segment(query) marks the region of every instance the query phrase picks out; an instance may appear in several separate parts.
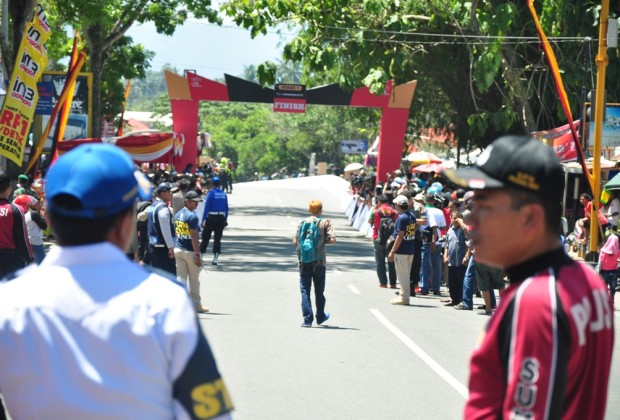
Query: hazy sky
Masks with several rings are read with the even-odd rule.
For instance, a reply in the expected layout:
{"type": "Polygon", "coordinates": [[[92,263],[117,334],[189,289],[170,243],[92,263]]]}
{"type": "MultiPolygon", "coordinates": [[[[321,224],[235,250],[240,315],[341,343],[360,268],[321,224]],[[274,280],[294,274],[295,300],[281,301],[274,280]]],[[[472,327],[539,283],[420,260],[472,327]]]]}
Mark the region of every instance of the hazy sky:
{"type": "Polygon", "coordinates": [[[289,34],[279,35],[274,31],[262,36],[252,39],[248,31],[238,28],[229,23],[219,26],[196,20],[190,20],[176,30],[173,36],[168,36],[157,34],[153,24],[136,25],[129,30],[128,35],[133,38],[135,43],[139,43],[157,54],[151,62],[152,70],[159,71],[165,64],[169,64],[181,71],[187,69],[194,70],[200,75],[211,79],[223,77],[225,73],[236,75],[242,74],[244,66],[251,65],[257,65],[267,60],[274,61],[281,58],[281,52],[286,41],[293,36],[289,34]]]}

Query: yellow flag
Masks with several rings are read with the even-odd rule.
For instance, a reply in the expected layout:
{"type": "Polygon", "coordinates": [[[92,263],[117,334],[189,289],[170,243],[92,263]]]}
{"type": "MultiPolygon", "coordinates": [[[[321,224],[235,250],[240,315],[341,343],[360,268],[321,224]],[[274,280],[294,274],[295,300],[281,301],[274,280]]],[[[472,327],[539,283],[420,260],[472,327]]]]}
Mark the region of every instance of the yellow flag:
{"type": "Polygon", "coordinates": [[[0,114],[0,154],[15,162],[18,166],[22,165],[24,151],[38,99],[38,93],[36,84],[47,64],[48,60],[45,45],[51,34],[51,30],[48,24],[43,8],[37,4],[33,21],[27,24],[19,48],[10,83],[7,89],[5,101],[0,114]]]}
{"type": "Polygon", "coordinates": [[[601,193],[600,199],[600,203],[604,205],[606,205],[609,201],[611,195],[609,190],[603,189],[601,193]]]}

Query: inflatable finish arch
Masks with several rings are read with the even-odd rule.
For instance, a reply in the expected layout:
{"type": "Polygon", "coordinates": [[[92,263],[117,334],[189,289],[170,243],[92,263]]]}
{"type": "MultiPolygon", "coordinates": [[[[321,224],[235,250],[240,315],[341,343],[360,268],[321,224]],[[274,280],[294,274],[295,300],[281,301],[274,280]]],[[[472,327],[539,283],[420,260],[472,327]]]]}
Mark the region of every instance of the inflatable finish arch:
{"type": "MultiPolygon", "coordinates": [[[[389,82],[384,93],[380,95],[374,95],[365,87],[346,92],[336,84],[332,84],[313,88],[306,90],[306,104],[325,105],[376,108],[381,108],[382,114],[380,122],[377,173],[377,182],[386,181],[386,174],[400,167],[409,112],[417,81],[412,81],[395,87],[389,82]]],[[[257,84],[226,74],[224,84],[204,78],[194,73],[187,72],[186,78],[165,70],[166,83],[171,104],[173,123],[173,132],[184,135],[185,141],[179,164],[182,169],[189,163],[195,164],[197,152],[196,138],[198,133],[198,113],[200,101],[267,103],[274,103],[274,89],[262,87],[257,84]]]]}

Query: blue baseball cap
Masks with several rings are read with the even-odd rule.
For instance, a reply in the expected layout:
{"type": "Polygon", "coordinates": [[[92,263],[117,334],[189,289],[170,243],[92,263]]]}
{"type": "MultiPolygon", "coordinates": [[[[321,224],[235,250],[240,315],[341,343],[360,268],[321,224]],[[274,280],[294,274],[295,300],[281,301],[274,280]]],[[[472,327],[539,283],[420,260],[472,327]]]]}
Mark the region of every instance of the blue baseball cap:
{"type": "Polygon", "coordinates": [[[157,186],[156,191],[156,193],[160,194],[158,193],[165,191],[171,191],[173,187],[171,183],[167,182],[162,182],[157,186]]]}
{"type": "Polygon", "coordinates": [[[136,199],[151,200],[151,184],[147,177],[139,171],[134,170],[133,161],[125,151],[111,144],[86,144],[81,145],[61,156],[51,168],[46,178],[46,194],[48,210],[59,215],[89,219],[97,219],[115,215],[135,204],[136,199]],[[56,197],[67,195],[77,200],[78,205],[67,207],[54,202],[56,197]]]}
{"type": "Polygon", "coordinates": [[[215,183],[219,183],[220,181],[220,180],[219,176],[215,176],[212,178],[212,182],[215,183]]]}

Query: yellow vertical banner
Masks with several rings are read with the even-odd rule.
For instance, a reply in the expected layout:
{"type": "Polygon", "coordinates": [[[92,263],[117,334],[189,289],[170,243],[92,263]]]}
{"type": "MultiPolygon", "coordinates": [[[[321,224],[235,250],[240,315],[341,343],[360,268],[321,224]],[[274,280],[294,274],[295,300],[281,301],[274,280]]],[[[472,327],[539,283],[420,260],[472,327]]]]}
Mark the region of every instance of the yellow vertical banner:
{"type": "Polygon", "coordinates": [[[45,13],[41,5],[37,4],[35,10],[34,19],[26,25],[14,66],[10,83],[7,89],[5,101],[0,114],[0,154],[15,162],[18,166],[22,165],[24,151],[38,99],[37,82],[45,69],[48,61],[47,52],[45,45],[51,34],[51,30],[47,22],[45,13]]]}

